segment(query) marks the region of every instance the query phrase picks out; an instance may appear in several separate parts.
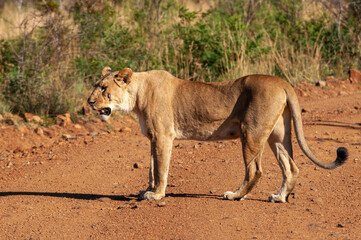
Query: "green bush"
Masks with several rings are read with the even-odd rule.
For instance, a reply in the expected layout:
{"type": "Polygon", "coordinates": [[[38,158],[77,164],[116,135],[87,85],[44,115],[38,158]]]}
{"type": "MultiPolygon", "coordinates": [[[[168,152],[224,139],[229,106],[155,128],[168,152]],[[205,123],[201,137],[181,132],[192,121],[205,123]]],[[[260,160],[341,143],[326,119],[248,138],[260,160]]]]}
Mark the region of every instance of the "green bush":
{"type": "MultiPolygon", "coordinates": [[[[23,31],[19,37],[12,39],[0,39],[0,84],[2,109],[10,109],[16,113],[31,112],[49,116],[74,111],[85,102],[94,82],[98,80],[101,69],[107,65],[116,70],[129,67],[136,71],[163,69],[169,71],[178,77],[195,81],[220,81],[254,73],[272,74],[283,78],[292,83],[303,80],[314,81],[327,75],[343,76],[350,67],[360,68],[361,64],[361,44],[359,23],[361,19],[361,7],[357,2],[345,1],[345,10],[341,23],[326,10],[314,17],[303,18],[302,14],[307,3],[301,0],[261,1],[242,0],[230,1],[210,1],[212,7],[205,12],[190,11],[184,6],[172,0],[168,1],[152,0],[148,1],[128,0],[124,1],[74,0],[71,5],[60,11],[58,2],[54,0],[44,1],[33,0],[42,15],[37,26],[29,30],[30,15],[20,27],[23,31]]],[[[327,5],[333,2],[323,1],[327,5]]],[[[330,5],[331,10],[335,7],[330,5]]]]}

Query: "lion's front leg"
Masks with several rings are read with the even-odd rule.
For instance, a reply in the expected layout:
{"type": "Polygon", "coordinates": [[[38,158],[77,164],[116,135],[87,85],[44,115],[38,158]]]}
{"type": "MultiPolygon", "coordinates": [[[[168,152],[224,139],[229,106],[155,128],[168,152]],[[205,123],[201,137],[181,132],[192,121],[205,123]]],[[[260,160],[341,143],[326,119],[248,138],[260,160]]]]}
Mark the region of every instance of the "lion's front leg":
{"type": "Polygon", "coordinates": [[[155,186],[154,179],[154,156],[153,152],[156,152],[152,149],[154,148],[155,150],[155,144],[152,144],[151,142],[151,156],[150,161],[149,178],[149,185],[146,191],[154,191],[155,186]]]}
{"type": "Polygon", "coordinates": [[[149,176],[149,185],[148,189],[140,194],[140,198],[146,200],[158,200],[162,199],[165,195],[165,190],[167,185],[167,181],[170,161],[173,139],[164,137],[156,140],[151,140],[151,160],[149,176]]]}

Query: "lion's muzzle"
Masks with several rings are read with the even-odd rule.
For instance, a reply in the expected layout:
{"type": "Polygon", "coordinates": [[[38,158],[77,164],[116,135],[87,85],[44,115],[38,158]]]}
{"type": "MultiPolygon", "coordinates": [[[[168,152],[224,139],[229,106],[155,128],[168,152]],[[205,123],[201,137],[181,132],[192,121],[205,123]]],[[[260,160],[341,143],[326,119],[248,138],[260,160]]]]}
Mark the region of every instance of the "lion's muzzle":
{"type": "Polygon", "coordinates": [[[111,113],[111,108],[107,107],[105,108],[103,108],[99,110],[100,115],[102,115],[109,116],[111,113]]]}

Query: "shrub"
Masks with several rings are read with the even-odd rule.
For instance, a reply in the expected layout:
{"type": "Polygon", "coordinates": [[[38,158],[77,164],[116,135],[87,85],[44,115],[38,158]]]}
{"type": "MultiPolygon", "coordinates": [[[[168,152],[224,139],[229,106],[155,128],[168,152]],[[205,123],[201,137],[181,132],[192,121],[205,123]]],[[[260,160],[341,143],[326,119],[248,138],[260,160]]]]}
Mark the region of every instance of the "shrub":
{"type": "Polygon", "coordinates": [[[347,72],[348,67],[361,67],[361,30],[358,26],[361,19],[361,6],[352,0],[343,1],[342,19],[335,10],[339,5],[332,5],[334,1],[320,1],[325,7],[320,8],[320,14],[304,18],[303,14],[308,3],[300,0],[261,0],[211,1],[209,10],[203,12],[191,11],[181,4],[171,0],[167,1],[153,0],[148,1],[128,0],[74,0],[71,5],[60,9],[60,1],[53,0],[45,1],[33,0],[40,12],[37,16],[29,15],[20,26],[21,36],[10,39],[0,39],[0,89],[2,93],[2,108],[10,108],[17,113],[31,112],[50,116],[75,110],[85,102],[93,83],[99,79],[99,73],[104,66],[109,66],[116,71],[128,66],[135,71],[158,69],[168,70],[178,77],[195,81],[221,81],[255,73],[270,74],[281,77],[292,83],[303,80],[314,81],[330,74],[341,76],[347,72]],[[37,22],[34,28],[29,22],[37,22]]]}

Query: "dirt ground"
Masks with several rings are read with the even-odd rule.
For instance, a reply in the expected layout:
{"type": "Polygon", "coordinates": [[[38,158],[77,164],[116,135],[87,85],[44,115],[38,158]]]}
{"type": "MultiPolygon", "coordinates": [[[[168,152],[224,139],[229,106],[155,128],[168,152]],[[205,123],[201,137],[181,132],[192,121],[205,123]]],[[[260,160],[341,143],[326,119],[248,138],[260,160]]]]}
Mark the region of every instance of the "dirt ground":
{"type": "Polygon", "coordinates": [[[348,147],[350,154],[348,161],[343,167],[332,171],[320,169],[304,156],[294,138],[294,157],[300,169],[300,177],[288,204],[266,202],[270,193],[277,193],[282,182],[282,175],[276,160],[267,145],[263,158],[264,176],[245,201],[226,201],[221,198],[223,192],[236,189],[243,180],[244,170],[240,141],[199,142],[195,141],[176,141],[174,145],[166,197],[160,201],[138,201],[137,194],[147,187],[149,166],[149,141],[141,134],[137,121],[131,116],[117,116],[105,123],[91,117],[74,124],[38,128],[34,123],[0,124],[0,239],[361,239],[361,85],[344,81],[328,81],[326,88],[303,83],[296,87],[303,112],[304,130],[308,144],[318,158],[324,161],[333,161],[336,156],[336,149],[341,146],[348,147]]]}

